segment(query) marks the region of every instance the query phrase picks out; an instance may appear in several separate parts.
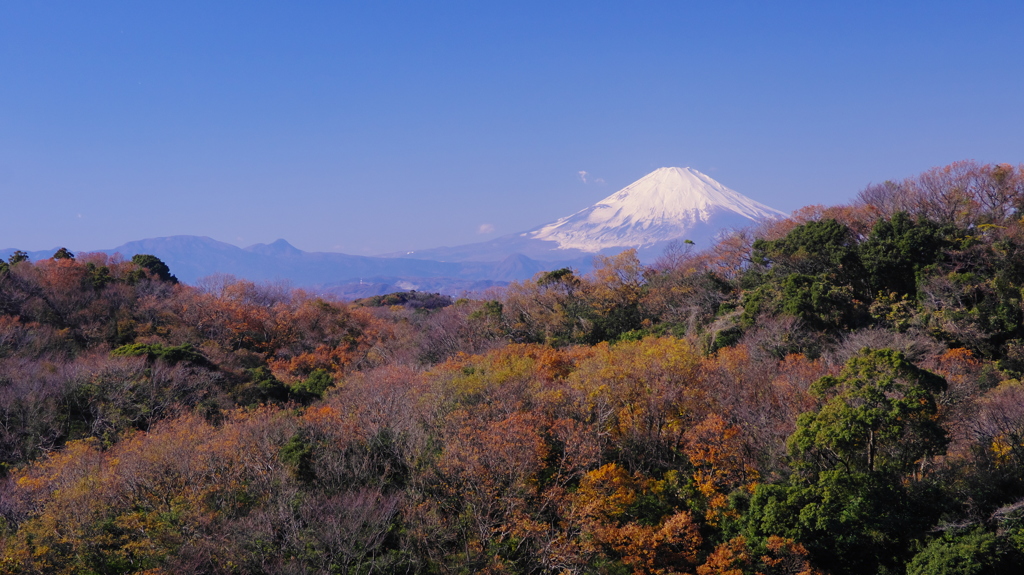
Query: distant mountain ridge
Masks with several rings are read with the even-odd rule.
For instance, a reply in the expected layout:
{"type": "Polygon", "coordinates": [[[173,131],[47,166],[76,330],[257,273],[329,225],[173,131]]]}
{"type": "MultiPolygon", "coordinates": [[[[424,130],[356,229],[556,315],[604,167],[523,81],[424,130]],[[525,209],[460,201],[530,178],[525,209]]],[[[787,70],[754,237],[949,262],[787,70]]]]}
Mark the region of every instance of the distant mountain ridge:
{"type": "Polygon", "coordinates": [[[665,167],[654,171],[606,198],[578,212],[524,232],[507,235],[486,242],[393,254],[388,256],[445,261],[487,261],[517,253],[536,260],[585,260],[596,254],[609,254],[632,248],[637,249],[643,259],[650,261],[659,255],[666,244],[674,240],[691,240],[701,248],[708,247],[723,230],[741,228],[768,220],[787,217],[785,213],[755,201],[726,187],[712,178],[692,168],[665,167]]]}
{"type": "MultiPolygon", "coordinates": [[[[536,261],[518,254],[492,262],[441,262],[428,260],[358,256],[328,252],[304,252],[281,239],[269,244],[257,244],[242,248],[204,236],[181,235],[132,241],[115,248],[96,251],[111,255],[118,253],[127,259],[139,253],[155,255],[165,262],[176,277],[184,283],[194,284],[201,278],[215,274],[228,274],[254,281],[286,281],[297,287],[304,287],[345,296],[359,297],[409,289],[438,291],[452,295],[503,285],[510,281],[527,279],[539,272],[550,268],[550,264],[536,261]]],[[[58,248],[27,253],[32,261],[51,258],[58,248]]],[[[16,249],[0,249],[0,257],[7,259],[16,249]]]]}
{"type": "MultiPolygon", "coordinates": [[[[202,236],[171,236],[134,241],[101,252],[129,257],[138,254],[152,254],[162,259],[182,282],[193,284],[203,277],[220,273],[256,281],[286,280],[294,285],[354,297],[411,289],[437,291],[451,295],[482,290],[511,281],[529,279],[539,272],[568,266],[584,273],[590,270],[595,254],[614,254],[628,248],[637,248],[642,260],[650,261],[660,255],[668,241],[690,239],[700,248],[707,247],[723,229],[743,227],[786,214],[745,197],[692,168],[660,168],[588,208],[525,232],[505,236],[486,242],[372,257],[326,252],[305,252],[280,239],[269,244],[256,244],[243,248],[202,236]]],[[[28,253],[33,260],[50,258],[56,249],[28,253]]],[[[0,250],[0,257],[8,258],[14,249],[0,250]]]]}

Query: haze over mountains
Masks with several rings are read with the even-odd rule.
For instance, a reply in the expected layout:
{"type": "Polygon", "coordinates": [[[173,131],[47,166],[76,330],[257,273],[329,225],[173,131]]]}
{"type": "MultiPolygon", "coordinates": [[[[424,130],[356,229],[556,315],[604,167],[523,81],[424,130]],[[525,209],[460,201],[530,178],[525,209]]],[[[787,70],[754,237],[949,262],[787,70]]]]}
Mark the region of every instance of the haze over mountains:
{"type": "MultiPolygon", "coordinates": [[[[228,274],[254,281],[288,281],[292,286],[312,288],[319,292],[332,293],[344,297],[362,297],[405,290],[434,291],[452,295],[479,291],[514,280],[527,278],[550,266],[515,254],[497,262],[453,262],[360,256],[326,252],[306,252],[296,248],[283,239],[267,244],[257,244],[242,248],[207,237],[182,235],[133,241],[114,248],[98,251],[112,255],[117,253],[127,258],[140,253],[155,255],[165,262],[177,278],[184,283],[195,284],[202,278],[216,274],[228,274]]],[[[57,248],[27,253],[32,260],[46,259],[53,255],[57,248]]],[[[0,250],[0,257],[8,258],[14,249],[0,250]]]]}
{"type": "MultiPolygon", "coordinates": [[[[299,250],[282,239],[269,244],[257,244],[243,248],[201,236],[175,236],[134,241],[102,252],[130,257],[141,252],[161,258],[181,281],[191,284],[206,276],[221,273],[257,281],[286,280],[295,286],[308,287],[346,297],[359,297],[402,290],[438,291],[455,295],[532,277],[540,271],[566,266],[587,272],[595,254],[612,254],[635,247],[643,261],[653,261],[672,240],[689,239],[704,249],[723,231],[748,226],[765,220],[785,217],[784,213],[757,202],[730,189],[695,169],[666,167],[654,171],[612,195],[576,213],[523,232],[508,235],[485,242],[371,257],[299,250]]],[[[50,258],[56,249],[28,253],[32,260],[50,258]]],[[[0,250],[0,256],[7,258],[14,249],[0,250]]]]}

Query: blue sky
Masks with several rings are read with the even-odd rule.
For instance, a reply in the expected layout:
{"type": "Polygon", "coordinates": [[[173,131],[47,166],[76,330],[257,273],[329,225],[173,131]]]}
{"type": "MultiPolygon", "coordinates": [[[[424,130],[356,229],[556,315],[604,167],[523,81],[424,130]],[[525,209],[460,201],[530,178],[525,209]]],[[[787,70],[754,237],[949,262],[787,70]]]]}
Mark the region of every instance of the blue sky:
{"type": "Polygon", "coordinates": [[[870,182],[902,178],[955,160],[1024,163],[1024,2],[181,2],[5,2],[0,12],[0,248],[98,250],[141,238],[181,234],[205,235],[241,246],[284,238],[303,250],[367,254],[468,243],[527,229],[583,208],[661,166],[690,166],[759,201],[788,211],[811,203],[845,203],[870,182]]]}

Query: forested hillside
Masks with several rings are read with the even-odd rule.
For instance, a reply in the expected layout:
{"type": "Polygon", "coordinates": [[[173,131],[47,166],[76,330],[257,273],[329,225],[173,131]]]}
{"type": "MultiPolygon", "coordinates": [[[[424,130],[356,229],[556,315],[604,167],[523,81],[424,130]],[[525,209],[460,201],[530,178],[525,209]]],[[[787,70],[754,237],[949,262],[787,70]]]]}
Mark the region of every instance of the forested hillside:
{"type": "Polygon", "coordinates": [[[786,220],[735,233],[703,253],[675,244],[654,266],[642,266],[633,252],[597,259],[593,274],[554,269],[478,301],[406,292],[346,303],[275,285],[211,276],[195,286],[180,284],[158,258],[59,253],[37,262],[15,253],[0,269],[0,573],[498,573],[719,574],[1020,573],[1024,568],[1024,231],[1024,167],[959,162],[907,180],[870,186],[849,206],[807,207],[786,220]]]}

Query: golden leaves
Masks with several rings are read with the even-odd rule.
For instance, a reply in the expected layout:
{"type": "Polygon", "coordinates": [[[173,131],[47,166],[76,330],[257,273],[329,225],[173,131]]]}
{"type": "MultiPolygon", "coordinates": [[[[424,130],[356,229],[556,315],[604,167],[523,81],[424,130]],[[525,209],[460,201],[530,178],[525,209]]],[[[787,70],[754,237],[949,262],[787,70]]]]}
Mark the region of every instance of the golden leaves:
{"type": "Polygon", "coordinates": [[[727,509],[727,494],[740,487],[752,493],[760,474],[745,453],[745,445],[742,439],[742,431],[738,426],[728,425],[722,417],[716,414],[712,414],[685,433],[683,449],[694,467],[693,479],[698,490],[707,500],[706,520],[712,525],[718,525],[724,517],[736,517],[736,512],[727,509]]]}

